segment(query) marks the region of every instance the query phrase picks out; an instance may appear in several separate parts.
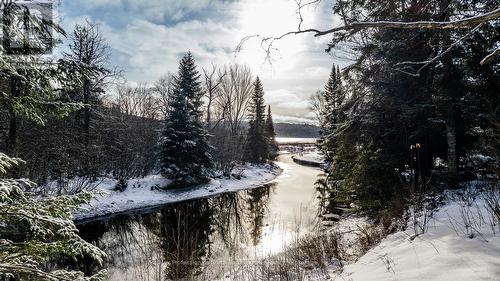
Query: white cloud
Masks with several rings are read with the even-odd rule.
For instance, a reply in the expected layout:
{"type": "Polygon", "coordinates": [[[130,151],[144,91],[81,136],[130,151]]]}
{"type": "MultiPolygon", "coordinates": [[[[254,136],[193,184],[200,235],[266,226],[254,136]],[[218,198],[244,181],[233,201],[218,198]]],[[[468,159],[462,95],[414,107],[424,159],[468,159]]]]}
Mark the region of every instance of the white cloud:
{"type": "Polygon", "coordinates": [[[265,93],[265,101],[269,104],[275,108],[277,107],[281,109],[308,109],[308,101],[301,97],[289,91],[284,89],[279,90],[271,91],[265,93]]]}
{"type": "MultiPolygon", "coordinates": [[[[235,55],[233,51],[238,43],[244,36],[256,34],[274,35],[296,28],[297,20],[295,1],[285,0],[251,0],[229,1],[199,0],[188,1],[160,0],[141,1],[121,0],[107,0],[96,4],[98,0],[91,0],[90,5],[126,7],[131,19],[125,24],[118,25],[101,16],[92,19],[101,23],[101,27],[113,50],[113,61],[126,71],[127,79],[137,82],[151,82],[167,72],[176,72],[179,60],[183,53],[189,50],[193,53],[200,68],[215,63],[219,65],[236,62],[248,65],[255,75],[259,75],[264,85],[266,102],[272,105],[274,114],[290,121],[303,122],[310,115],[307,98],[318,89],[322,88],[327,79],[333,61],[332,57],[323,51],[327,40],[315,38],[311,35],[290,36],[275,43],[280,52],[273,53],[273,65],[264,62],[265,52],[261,49],[259,40],[252,40],[246,43],[242,52],[235,55]],[[208,12],[215,9],[219,17],[204,17],[181,20],[190,12],[208,12]],[[177,18],[179,22],[166,24],[157,20],[168,17],[177,18]]],[[[334,21],[329,13],[331,2],[322,7],[308,10],[304,15],[306,19],[303,26],[323,26],[334,21]]],[[[74,18],[67,21],[75,22],[74,18]]]]}
{"type": "Polygon", "coordinates": [[[96,8],[106,6],[118,6],[122,4],[122,1],[120,0],[87,0],[87,5],[89,5],[91,7],[96,8]]]}
{"type": "Polygon", "coordinates": [[[88,10],[92,10],[106,8],[126,7],[133,16],[137,18],[146,19],[154,21],[162,21],[166,20],[171,21],[177,21],[181,20],[189,14],[189,13],[203,11],[213,5],[218,5],[218,9],[222,8],[222,1],[204,0],[86,0],[86,6],[88,10]]]}
{"type": "Polygon", "coordinates": [[[301,117],[289,116],[279,115],[273,114],[273,121],[277,123],[291,123],[302,124],[317,125],[315,121],[311,119],[301,117]]]}

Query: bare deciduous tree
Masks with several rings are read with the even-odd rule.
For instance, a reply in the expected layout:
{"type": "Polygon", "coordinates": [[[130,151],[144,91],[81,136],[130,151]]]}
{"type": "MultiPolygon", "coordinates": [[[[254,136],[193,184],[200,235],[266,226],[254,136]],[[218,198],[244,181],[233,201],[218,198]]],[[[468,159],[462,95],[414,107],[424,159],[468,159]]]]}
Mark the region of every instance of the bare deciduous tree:
{"type": "Polygon", "coordinates": [[[212,125],[212,108],[215,101],[220,98],[221,94],[221,85],[223,80],[226,75],[226,73],[224,69],[217,71],[217,66],[214,64],[212,64],[211,70],[203,69],[204,79],[204,93],[206,101],[206,117],[205,121],[209,129],[213,129],[222,119],[221,117],[213,127],[212,125]]]}
{"type": "Polygon", "coordinates": [[[226,75],[223,78],[220,86],[221,90],[220,98],[217,101],[217,111],[223,118],[228,125],[232,134],[235,135],[240,131],[243,120],[245,119],[249,101],[253,87],[253,79],[251,71],[248,67],[236,64],[232,65],[226,66],[224,71],[226,75]]]}
{"type": "Polygon", "coordinates": [[[161,76],[155,83],[153,87],[153,90],[157,97],[159,101],[159,111],[161,115],[161,118],[166,118],[167,114],[168,114],[169,102],[172,91],[173,74],[169,73],[168,74],[161,76]]]}
{"type": "Polygon", "coordinates": [[[323,91],[317,90],[309,99],[309,106],[311,110],[315,115],[315,117],[318,122],[318,124],[323,124],[323,115],[325,106],[324,93],[323,91]]]}
{"type": "Polygon", "coordinates": [[[135,87],[120,85],[117,88],[117,94],[116,98],[113,102],[123,114],[153,119],[160,119],[162,111],[163,111],[162,106],[161,96],[155,95],[155,91],[144,84],[140,84],[139,86],[135,87]]]}

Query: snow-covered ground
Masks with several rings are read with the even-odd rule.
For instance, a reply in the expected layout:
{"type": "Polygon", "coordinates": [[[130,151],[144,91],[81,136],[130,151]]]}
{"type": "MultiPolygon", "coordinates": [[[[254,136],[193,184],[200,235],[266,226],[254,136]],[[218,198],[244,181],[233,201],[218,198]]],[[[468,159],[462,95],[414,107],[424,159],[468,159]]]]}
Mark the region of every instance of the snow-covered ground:
{"type": "Polygon", "coordinates": [[[299,154],[296,156],[294,156],[294,159],[304,162],[314,164],[323,164],[325,160],[325,158],[323,154],[319,151],[318,150],[314,150],[314,151],[299,154]]]}
{"type": "Polygon", "coordinates": [[[255,165],[247,164],[241,168],[241,179],[213,179],[208,183],[203,185],[181,189],[169,190],[158,190],[152,187],[164,187],[171,182],[160,175],[151,175],[143,178],[131,179],[128,180],[128,187],[124,192],[113,191],[117,183],[116,179],[104,178],[95,189],[97,190],[105,193],[100,195],[91,201],[89,205],[83,205],[81,209],[74,214],[74,219],[79,220],[119,213],[131,210],[152,207],[165,204],[199,198],[208,197],[227,192],[231,192],[258,187],[275,179],[282,171],[280,167],[269,165],[255,165]]]}
{"type": "Polygon", "coordinates": [[[276,140],[278,143],[279,144],[292,144],[309,143],[316,143],[317,139],[315,138],[297,138],[281,137],[277,137],[276,140]]]}
{"type": "Polygon", "coordinates": [[[465,191],[450,193],[451,200],[429,218],[427,232],[416,237],[411,224],[406,231],[397,232],[387,237],[377,246],[369,251],[356,262],[344,267],[341,274],[335,273],[339,267],[332,266],[330,275],[335,280],[368,280],[372,281],[383,280],[448,280],[452,281],[481,280],[489,281],[500,280],[500,227],[486,206],[486,202],[480,193],[473,201],[470,195],[474,193],[474,187],[465,191]]]}

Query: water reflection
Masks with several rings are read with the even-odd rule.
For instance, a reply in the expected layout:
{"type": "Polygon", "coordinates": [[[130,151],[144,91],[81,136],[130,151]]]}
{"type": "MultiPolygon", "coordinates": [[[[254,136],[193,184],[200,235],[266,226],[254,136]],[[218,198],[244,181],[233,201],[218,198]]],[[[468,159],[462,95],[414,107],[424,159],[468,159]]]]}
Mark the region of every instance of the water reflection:
{"type": "MultiPolygon", "coordinates": [[[[98,221],[79,226],[80,233],[85,240],[95,243],[108,254],[106,261],[111,280],[176,280],[185,278],[190,279],[208,273],[203,271],[203,263],[212,257],[233,260],[241,257],[242,247],[249,239],[252,245],[256,246],[260,243],[262,236],[262,228],[270,196],[270,186],[265,186],[244,192],[225,194],[219,197],[172,204],[164,208],[149,214],[120,216],[104,221],[98,221]]],[[[224,271],[223,262],[219,271],[224,271]]],[[[211,274],[215,268],[211,268],[211,274]]]]}
{"type": "MultiPolygon", "coordinates": [[[[106,266],[109,273],[109,280],[200,280],[212,280],[223,277],[228,272],[234,271],[248,260],[267,253],[261,249],[279,250],[278,246],[299,231],[297,221],[296,215],[305,215],[315,218],[317,207],[313,184],[319,171],[313,168],[294,166],[293,162],[283,163],[290,174],[282,177],[275,183],[250,190],[233,193],[224,194],[217,197],[172,204],[147,214],[124,215],[79,226],[80,232],[84,239],[97,245],[107,253],[106,266]],[[283,221],[277,226],[278,218],[283,221]]],[[[86,265],[88,269],[95,268],[91,265],[86,265]]],[[[312,219],[305,224],[311,226],[312,219]]]]}
{"type": "Polygon", "coordinates": [[[259,188],[248,191],[246,201],[248,213],[247,214],[250,230],[250,235],[252,242],[252,246],[257,246],[261,242],[262,236],[263,223],[269,201],[270,195],[270,188],[259,188]]]}

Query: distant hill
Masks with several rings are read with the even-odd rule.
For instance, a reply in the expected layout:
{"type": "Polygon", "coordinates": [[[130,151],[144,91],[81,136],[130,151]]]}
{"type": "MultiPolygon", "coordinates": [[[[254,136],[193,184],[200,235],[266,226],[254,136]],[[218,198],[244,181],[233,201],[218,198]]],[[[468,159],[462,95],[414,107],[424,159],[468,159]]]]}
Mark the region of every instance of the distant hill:
{"type": "Polygon", "coordinates": [[[277,137],[301,138],[315,138],[319,137],[319,127],[313,125],[301,124],[278,123],[274,123],[275,130],[277,137]]]}

